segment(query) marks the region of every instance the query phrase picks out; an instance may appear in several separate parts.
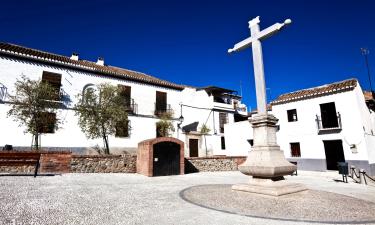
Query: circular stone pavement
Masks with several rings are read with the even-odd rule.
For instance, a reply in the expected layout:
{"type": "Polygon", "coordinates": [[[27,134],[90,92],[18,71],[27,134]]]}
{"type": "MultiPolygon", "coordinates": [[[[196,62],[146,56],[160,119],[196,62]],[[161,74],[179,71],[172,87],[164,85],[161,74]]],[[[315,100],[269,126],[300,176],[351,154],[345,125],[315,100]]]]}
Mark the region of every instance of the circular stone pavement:
{"type": "Polygon", "coordinates": [[[223,212],[245,216],[288,221],[298,221],[324,223],[375,223],[375,203],[362,200],[347,196],[324,191],[310,190],[278,197],[267,196],[231,190],[231,185],[203,185],[190,187],[181,191],[180,194],[181,198],[190,203],[203,207],[223,212]]]}

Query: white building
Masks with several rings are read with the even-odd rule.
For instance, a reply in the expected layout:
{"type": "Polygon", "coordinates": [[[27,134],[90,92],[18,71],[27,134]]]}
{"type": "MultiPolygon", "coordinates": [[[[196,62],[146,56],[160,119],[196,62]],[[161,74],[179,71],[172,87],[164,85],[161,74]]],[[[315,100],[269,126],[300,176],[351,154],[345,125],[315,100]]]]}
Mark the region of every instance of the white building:
{"type": "Polygon", "coordinates": [[[61,149],[84,153],[92,152],[95,145],[103,146],[102,140],[90,140],[86,138],[77,124],[77,118],[74,114],[73,106],[77,102],[76,95],[86,89],[102,83],[109,83],[113,85],[122,85],[124,93],[130,101],[129,124],[124,134],[108,138],[112,153],[131,152],[136,150],[138,143],[144,140],[156,137],[156,123],[160,112],[170,111],[174,113],[173,123],[176,129],[172,136],[181,139],[185,144],[185,156],[192,156],[221,155],[225,148],[224,129],[224,123],[233,123],[235,117],[247,114],[245,106],[240,102],[241,96],[236,95],[234,91],[216,87],[198,88],[176,84],[141,73],[104,64],[104,59],[99,58],[97,62],[92,62],[80,59],[77,53],[69,57],[63,56],[6,43],[0,43],[0,146],[7,144],[13,145],[15,148],[30,147],[32,138],[30,134],[23,134],[24,128],[19,126],[12,118],[7,118],[6,114],[12,104],[6,96],[14,94],[14,84],[23,74],[34,80],[42,79],[60,88],[61,100],[65,107],[62,111],[63,124],[61,129],[48,131],[41,137],[41,146],[46,149],[61,149]],[[208,134],[203,136],[200,132],[200,128],[204,123],[211,130],[208,134]],[[181,124],[179,120],[181,116],[185,119],[181,124]]]}
{"type": "MultiPolygon", "coordinates": [[[[275,115],[279,120],[279,130],[277,134],[277,139],[280,146],[288,160],[298,162],[298,168],[304,170],[317,170],[321,171],[337,169],[337,162],[341,161],[345,161],[354,166],[365,169],[369,174],[375,174],[375,126],[374,99],[371,93],[364,93],[356,79],[351,79],[322,86],[298,91],[281,95],[271,103],[272,107],[271,113],[275,115]]],[[[250,125],[247,121],[231,124],[225,126],[226,131],[225,135],[227,140],[227,155],[246,155],[250,147],[248,140],[252,140],[252,129],[250,125]],[[235,136],[233,131],[237,131],[235,136]]]]}

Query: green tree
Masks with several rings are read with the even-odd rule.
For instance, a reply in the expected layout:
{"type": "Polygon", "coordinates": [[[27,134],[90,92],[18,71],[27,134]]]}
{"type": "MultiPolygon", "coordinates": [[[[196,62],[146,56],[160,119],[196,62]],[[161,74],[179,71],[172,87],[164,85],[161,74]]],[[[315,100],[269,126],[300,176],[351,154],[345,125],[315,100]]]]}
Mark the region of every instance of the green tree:
{"type": "Polygon", "coordinates": [[[161,113],[160,119],[156,124],[157,132],[157,136],[160,137],[166,137],[170,136],[170,133],[175,131],[175,129],[172,122],[171,123],[172,115],[173,114],[166,112],[162,114],[161,113]]]}
{"type": "Polygon", "coordinates": [[[207,150],[208,152],[207,147],[206,135],[212,130],[205,124],[203,124],[200,129],[200,133],[203,135],[205,142],[206,156],[207,154],[207,150]]]}
{"type": "Polygon", "coordinates": [[[60,104],[56,97],[60,94],[58,90],[46,82],[42,82],[41,80],[32,80],[23,75],[22,74],[21,79],[17,79],[15,86],[15,95],[8,95],[11,103],[11,107],[7,114],[9,116],[13,117],[15,122],[19,122],[19,126],[23,126],[27,129],[23,132],[32,134],[34,143],[33,147],[38,151],[40,147],[39,139],[42,133],[43,133],[47,130],[53,132],[58,129],[61,122],[56,115],[59,109],[60,104]]]}
{"type": "Polygon", "coordinates": [[[122,124],[128,124],[128,117],[126,103],[120,88],[106,83],[103,84],[99,84],[96,89],[90,88],[83,93],[78,95],[78,102],[75,106],[75,114],[78,115],[79,119],[78,123],[81,129],[85,134],[87,138],[91,139],[102,138],[104,143],[104,154],[110,154],[108,136],[116,134],[116,127],[118,127],[122,124]]]}

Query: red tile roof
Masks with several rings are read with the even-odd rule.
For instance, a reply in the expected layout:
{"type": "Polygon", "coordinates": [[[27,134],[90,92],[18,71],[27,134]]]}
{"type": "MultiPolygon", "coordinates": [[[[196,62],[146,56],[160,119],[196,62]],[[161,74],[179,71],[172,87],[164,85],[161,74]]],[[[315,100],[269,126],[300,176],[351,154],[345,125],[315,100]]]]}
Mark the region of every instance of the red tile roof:
{"type": "Polygon", "coordinates": [[[151,84],[158,86],[166,87],[174,89],[181,90],[186,86],[177,84],[148,75],[143,73],[121,68],[112,66],[104,65],[105,66],[99,65],[94,62],[83,60],[74,60],[69,57],[64,56],[42,51],[7,43],[0,43],[0,55],[13,56],[35,61],[39,61],[51,64],[54,64],[62,66],[71,67],[82,70],[88,71],[100,75],[112,77],[116,77],[121,79],[137,81],[142,83],[146,83],[151,84]]]}
{"type": "Polygon", "coordinates": [[[322,96],[329,95],[352,90],[357,86],[358,82],[357,80],[353,78],[354,79],[350,79],[321,86],[297,91],[280,95],[277,99],[271,102],[272,105],[284,104],[285,103],[303,100],[322,96]]]}

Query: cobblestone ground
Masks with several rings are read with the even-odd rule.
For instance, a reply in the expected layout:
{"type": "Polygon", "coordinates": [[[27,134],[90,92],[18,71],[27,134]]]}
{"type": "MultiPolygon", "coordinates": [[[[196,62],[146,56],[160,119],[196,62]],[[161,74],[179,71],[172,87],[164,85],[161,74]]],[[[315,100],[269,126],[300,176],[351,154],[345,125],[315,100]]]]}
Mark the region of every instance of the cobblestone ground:
{"type": "MultiPolygon", "coordinates": [[[[243,183],[247,181],[247,177],[238,172],[206,172],[179,176],[159,177],[150,178],[135,174],[67,174],[60,176],[40,176],[36,178],[25,176],[0,176],[0,224],[164,224],[248,224],[309,224],[304,222],[282,221],[250,217],[227,213],[198,206],[185,201],[179,196],[180,192],[189,187],[207,184],[228,184],[243,183]]],[[[299,176],[288,176],[287,179],[303,183],[312,189],[332,192],[368,201],[375,202],[375,187],[350,183],[346,184],[338,181],[342,178],[336,173],[324,173],[299,171],[299,176]]]]}

